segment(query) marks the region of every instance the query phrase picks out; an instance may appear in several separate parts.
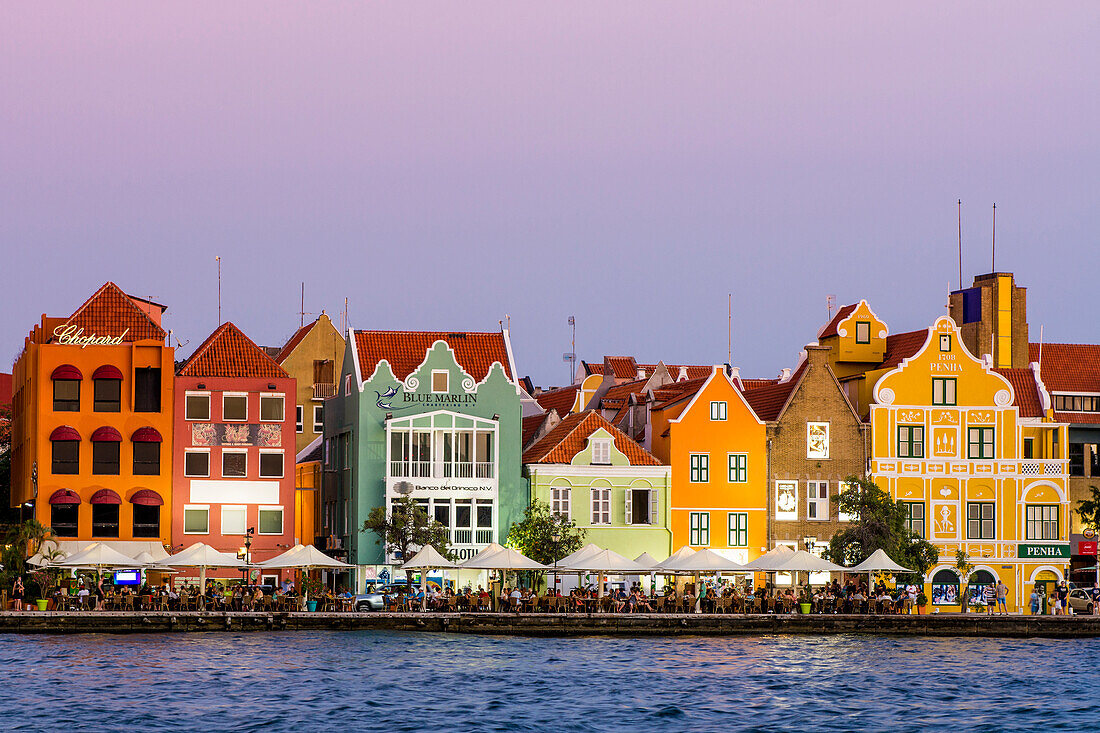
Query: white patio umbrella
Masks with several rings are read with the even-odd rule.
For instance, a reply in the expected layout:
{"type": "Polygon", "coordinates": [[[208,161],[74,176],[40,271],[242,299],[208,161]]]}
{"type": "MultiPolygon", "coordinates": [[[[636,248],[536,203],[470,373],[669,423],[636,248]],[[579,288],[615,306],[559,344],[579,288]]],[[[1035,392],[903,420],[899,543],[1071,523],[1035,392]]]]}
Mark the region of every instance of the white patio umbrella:
{"type": "Polygon", "coordinates": [[[868,592],[872,592],[873,573],[877,571],[884,571],[893,573],[900,572],[914,572],[901,566],[890,558],[885,551],[880,548],[862,562],[848,569],[849,572],[868,572],[868,592]]]}
{"type": "Polygon", "coordinates": [[[744,572],[746,567],[711,549],[703,549],[692,554],[681,556],[672,562],[666,561],[657,566],[661,569],[673,571],[699,573],[737,572],[744,572]]]}
{"type": "Polygon", "coordinates": [[[430,543],[424,547],[407,562],[401,566],[401,570],[421,570],[421,611],[426,611],[427,571],[432,569],[453,568],[457,567],[455,563],[443,557],[430,543]]]}
{"type": "Polygon", "coordinates": [[[583,558],[599,553],[603,549],[593,543],[589,543],[571,554],[559,559],[557,564],[559,569],[563,569],[568,567],[573,563],[578,561],[583,558]]]}
{"type": "Polygon", "coordinates": [[[657,568],[655,567],[660,563],[647,552],[644,552],[633,560],[634,562],[644,567],[651,569],[657,568]]]}
{"type": "MultiPolygon", "coordinates": [[[[258,564],[261,569],[301,569],[307,572],[313,569],[330,569],[337,570],[348,569],[354,566],[335,559],[325,554],[312,545],[298,544],[279,555],[258,564]]],[[[306,606],[308,593],[302,592],[302,609],[306,606]]]]}
{"type": "Polygon", "coordinates": [[[229,568],[242,569],[247,567],[246,563],[235,556],[219,551],[204,543],[199,542],[194,544],[178,553],[165,558],[158,563],[161,567],[176,568],[198,568],[200,572],[200,586],[201,592],[205,593],[205,585],[207,568],[229,568]]]}
{"type": "Polygon", "coordinates": [[[842,572],[848,569],[803,550],[797,550],[781,563],[779,570],[794,572],[842,572]]]}
{"type": "Polygon", "coordinates": [[[474,556],[457,566],[462,569],[497,570],[503,571],[530,570],[547,570],[547,567],[525,556],[512,548],[504,547],[496,543],[492,543],[474,556]]]}
{"type": "Polygon", "coordinates": [[[602,597],[604,593],[603,581],[606,574],[637,573],[646,572],[647,568],[609,549],[604,549],[597,552],[588,554],[570,563],[566,570],[598,573],[598,596],[602,597]]]}
{"type": "Polygon", "coordinates": [[[125,555],[102,543],[97,542],[91,544],[83,550],[51,564],[52,567],[85,568],[93,568],[99,570],[103,568],[116,567],[132,568],[139,567],[140,563],[133,558],[125,555]]]}
{"type": "Polygon", "coordinates": [[[768,572],[783,570],[783,563],[786,562],[795,551],[791,548],[783,545],[780,545],[756,559],[745,564],[745,570],[768,572]]]}
{"type": "Polygon", "coordinates": [[[686,558],[690,557],[696,553],[694,549],[685,545],[680,548],[666,559],[660,562],[655,568],[659,571],[664,571],[668,568],[677,564],[686,558]]]}

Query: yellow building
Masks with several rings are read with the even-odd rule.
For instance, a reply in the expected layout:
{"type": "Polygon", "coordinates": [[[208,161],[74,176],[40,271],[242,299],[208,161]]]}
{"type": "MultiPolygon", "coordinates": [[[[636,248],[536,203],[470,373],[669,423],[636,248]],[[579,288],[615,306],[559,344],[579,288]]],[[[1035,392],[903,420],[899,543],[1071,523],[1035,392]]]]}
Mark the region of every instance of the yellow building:
{"type": "Polygon", "coordinates": [[[336,376],[343,362],[345,341],[333,325],[328,315],[323,312],[314,322],[304,325],[293,335],[274,358],[277,363],[292,377],[297,380],[296,411],[296,451],[301,451],[323,434],[323,409],[324,400],[336,394],[336,376]]]}
{"type": "Polygon", "coordinates": [[[991,360],[979,361],[968,350],[954,321],[945,315],[928,330],[922,346],[874,383],[870,413],[872,432],[872,474],[876,482],[909,510],[911,530],[938,546],[941,562],[926,575],[926,591],[931,605],[957,611],[961,587],[969,585],[972,590],[1001,580],[1009,587],[1008,604],[1011,611],[1025,606],[1034,584],[1064,579],[1069,561],[1070,506],[1067,497],[1066,425],[1054,422],[1046,392],[1029,368],[994,368],[991,360]],[[966,552],[975,568],[968,578],[960,578],[954,567],[957,549],[966,552]]]}

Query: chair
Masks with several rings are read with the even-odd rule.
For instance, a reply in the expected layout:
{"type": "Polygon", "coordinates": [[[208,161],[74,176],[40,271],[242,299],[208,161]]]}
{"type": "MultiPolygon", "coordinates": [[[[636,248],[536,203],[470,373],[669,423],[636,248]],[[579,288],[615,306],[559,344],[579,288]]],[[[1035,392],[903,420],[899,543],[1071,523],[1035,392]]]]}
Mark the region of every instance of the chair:
{"type": "Polygon", "coordinates": [[[731,610],[733,599],[729,597],[721,597],[717,599],[716,610],[719,613],[727,614],[731,612],[731,610]]]}

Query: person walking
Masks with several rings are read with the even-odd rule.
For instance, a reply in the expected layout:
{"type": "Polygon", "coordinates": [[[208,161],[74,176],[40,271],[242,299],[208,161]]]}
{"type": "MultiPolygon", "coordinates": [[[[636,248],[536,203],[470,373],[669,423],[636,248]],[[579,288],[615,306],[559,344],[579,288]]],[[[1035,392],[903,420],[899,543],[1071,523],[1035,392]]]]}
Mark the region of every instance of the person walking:
{"type": "Polygon", "coordinates": [[[12,604],[13,610],[19,611],[23,611],[23,602],[25,591],[23,581],[21,576],[17,576],[13,584],[12,599],[12,604]]]}
{"type": "Polygon", "coordinates": [[[1002,615],[1007,615],[1007,605],[1006,601],[1008,588],[1006,584],[1004,584],[1003,580],[999,580],[996,586],[996,595],[998,611],[1002,615]]]}
{"type": "Polygon", "coordinates": [[[983,595],[988,615],[993,615],[995,606],[997,601],[997,586],[992,585],[985,586],[983,595]]]}
{"type": "Polygon", "coordinates": [[[1058,615],[1068,615],[1068,599],[1069,591],[1065,580],[1060,582],[1056,592],[1057,594],[1056,608],[1058,612],[1058,615]]]}
{"type": "Polygon", "coordinates": [[[1033,588],[1029,598],[1030,602],[1030,609],[1031,615],[1038,615],[1040,606],[1040,595],[1037,588],[1033,588]]]}

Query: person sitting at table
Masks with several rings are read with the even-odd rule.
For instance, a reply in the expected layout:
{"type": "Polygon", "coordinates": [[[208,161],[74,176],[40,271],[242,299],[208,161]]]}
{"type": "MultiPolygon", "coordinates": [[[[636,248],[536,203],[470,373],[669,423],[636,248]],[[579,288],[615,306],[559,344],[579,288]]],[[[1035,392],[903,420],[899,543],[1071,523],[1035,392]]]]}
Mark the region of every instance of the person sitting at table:
{"type": "Polygon", "coordinates": [[[515,586],[508,595],[509,604],[512,610],[518,613],[520,612],[523,595],[518,586],[515,586]]]}
{"type": "Polygon", "coordinates": [[[851,602],[851,611],[854,613],[859,613],[863,611],[863,604],[867,599],[864,595],[861,588],[857,587],[855,591],[851,594],[849,598],[851,602]]]}
{"type": "Polygon", "coordinates": [[[257,585],[251,599],[251,610],[262,610],[265,597],[262,587],[257,585]]]}
{"type": "Polygon", "coordinates": [[[631,595],[630,604],[630,608],[631,612],[638,612],[643,611],[651,613],[655,611],[654,610],[649,601],[642,593],[640,589],[631,595]]]}

